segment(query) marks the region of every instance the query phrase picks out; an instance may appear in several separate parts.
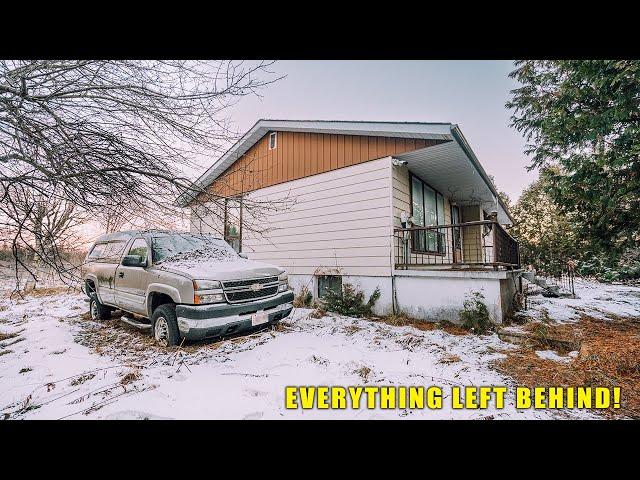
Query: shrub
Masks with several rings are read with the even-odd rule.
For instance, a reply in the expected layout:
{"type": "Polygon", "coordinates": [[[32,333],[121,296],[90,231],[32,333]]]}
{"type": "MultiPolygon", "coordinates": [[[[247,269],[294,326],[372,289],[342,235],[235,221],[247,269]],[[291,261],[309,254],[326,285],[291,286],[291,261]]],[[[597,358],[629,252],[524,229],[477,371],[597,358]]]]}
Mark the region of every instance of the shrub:
{"type": "Polygon", "coordinates": [[[611,258],[603,253],[591,255],[577,264],[577,271],[578,275],[595,277],[599,281],[607,283],[615,281],[622,281],[640,278],[640,249],[629,249],[622,255],[616,259],[611,258]]]}
{"type": "Polygon", "coordinates": [[[373,307],[375,303],[380,297],[380,290],[378,286],[365,303],[364,298],[364,292],[357,290],[352,284],[344,283],[341,291],[328,290],[325,296],[322,300],[323,307],[325,310],[337,313],[341,315],[355,317],[364,317],[371,316],[373,307]]]}
{"type": "Polygon", "coordinates": [[[293,306],[297,308],[311,308],[313,303],[313,296],[311,292],[307,286],[302,286],[300,290],[296,295],[293,301],[293,306]]]}
{"type": "Polygon", "coordinates": [[[493,325],[490,319],[488,310],[484,302],[485,298],[483,294],[479,292],[473,292],[468,294],[463,304],[464,306],[460,313],[460,319],[464,328],[478,335],[481,335],[493,330],[493,325]]]}

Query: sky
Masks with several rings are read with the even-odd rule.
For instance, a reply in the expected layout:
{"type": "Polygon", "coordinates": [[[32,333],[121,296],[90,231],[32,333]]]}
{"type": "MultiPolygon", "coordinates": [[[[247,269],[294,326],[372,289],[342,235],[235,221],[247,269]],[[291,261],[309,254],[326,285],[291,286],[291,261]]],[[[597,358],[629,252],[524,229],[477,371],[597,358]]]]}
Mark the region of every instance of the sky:
{"type": "MultiPolygon", "coordinates": [[[[277,75],[287,76],[261,92],[261,97],[252,96],[243,98],[229,113],[237,129],[244,134],[259,118],[286,119],[356,120],[391,121],[449,122],[458,124],[486,171],[495,177],[498,188],[507,193],[513,201],[517,200],[522,190],[537,178],[537,173],[525,171],[530,160],[523,154],[525,142],[520,133],[509,127],[510,113],[505,107],[511,89],[518,84],[507,76],[514,69],[512,61],[279,61],[270,68],[277,75]]],[[[212,164],[213,160],[203,166],[202,172],[212,164]]]]}

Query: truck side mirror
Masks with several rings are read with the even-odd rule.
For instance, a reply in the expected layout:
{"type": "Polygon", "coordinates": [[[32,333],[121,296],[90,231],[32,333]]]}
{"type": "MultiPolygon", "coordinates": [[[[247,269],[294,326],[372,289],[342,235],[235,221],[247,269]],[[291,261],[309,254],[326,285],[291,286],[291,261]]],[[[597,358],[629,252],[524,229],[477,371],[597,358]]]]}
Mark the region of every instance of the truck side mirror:
{"type": "Polygon", "coordinates": [[[139,255],[125,255],[122,261],[122,265],[124,266],[135,267],[145,267],[147,263],[145,258],[139,255]]]}

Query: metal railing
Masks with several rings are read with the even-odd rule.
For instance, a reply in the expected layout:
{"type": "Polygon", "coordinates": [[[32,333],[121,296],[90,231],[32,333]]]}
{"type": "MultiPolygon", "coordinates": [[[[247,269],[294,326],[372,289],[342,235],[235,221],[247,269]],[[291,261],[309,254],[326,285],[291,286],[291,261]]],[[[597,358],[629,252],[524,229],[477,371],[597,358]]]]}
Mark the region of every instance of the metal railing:
{"type": "Polygon", "coordinates": [[[394,228],[394,245],[395,265],[396,269],[407,269],[418,266],[449,265],[454,266],[519,268],[520,264],[518,242],[510,235],[504,229],[500,224],[492,220],[485,220],[455,224],[424,227],[400,228],[394,228]]]}

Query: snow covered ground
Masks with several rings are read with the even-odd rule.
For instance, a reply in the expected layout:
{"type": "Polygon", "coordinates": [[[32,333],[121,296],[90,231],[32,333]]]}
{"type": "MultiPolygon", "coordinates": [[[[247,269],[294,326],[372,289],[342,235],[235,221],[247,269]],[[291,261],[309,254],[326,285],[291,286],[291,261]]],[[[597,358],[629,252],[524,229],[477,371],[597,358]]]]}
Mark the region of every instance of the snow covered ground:
{"type": "MultiPolygon", "coordinates": [[[[285,410],[285,386],[296,385],[332,386],[375,385],[388,386],[439,385],[448,396],[449,387],[455,385],[514,385],[513,381],[492,369],[489,362],[503,356],[502,351],[515,347],[496,336],[453,335],[440,330],[423,331],[412,327],[394,327],[378,322],[341,317],[310,318],[310,310],[299,309],[279,328],[232,339],[189,346],[179,351],[162,349],[152,345],[148,336],[115,320],[99,324],[86,319],[87,305],[80,294],[59,294],[51,296],[0,300],[0,333],[10,335],[0,341],[0,413],[7,418],[47,419],[69,418],[138,419],[142,418],[215,419],[344,418],[493,418],[500,419],[593,418],[590,413],[516,410],[509,394],[504,410],[453,410],[446,396],[443,410],[285,410]]],[[[531,315],[556,315],[559,311],[564,320],[573,319],[576,307],[600,314],[640,315],[640,288],[595,285],[586,283],[579,285],[581,300],[532,298],[531,315]]],[[[551,359],[554,352],[539,352],[551,359]]]]}
{"type": "Polygon", "coordinates": [[[521,313],[527,316],[540,319],[548,318],[557,322],[566,322],[577,321],[583,313],[600,320],[615,317],[640,317],[640,287],[632,286],[606,284],[580,279],[575,279],[575,291],[577,298],[546,298],[540,295],[530,296],[529,310],[521,313]]]}

